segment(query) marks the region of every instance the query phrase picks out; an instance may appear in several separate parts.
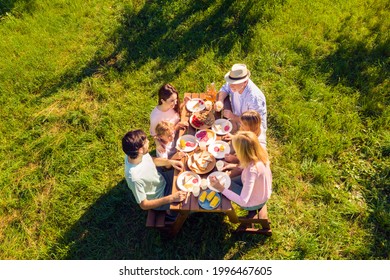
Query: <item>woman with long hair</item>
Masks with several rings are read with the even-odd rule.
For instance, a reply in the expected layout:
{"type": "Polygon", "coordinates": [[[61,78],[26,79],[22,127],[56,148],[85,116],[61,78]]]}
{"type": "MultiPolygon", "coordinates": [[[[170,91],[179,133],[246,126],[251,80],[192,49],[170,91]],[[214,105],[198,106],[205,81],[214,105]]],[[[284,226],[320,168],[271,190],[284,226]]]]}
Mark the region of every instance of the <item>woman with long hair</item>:
{"type": "Polygon", "coordinates": [[[240,163],[237,167],[238,168],[242,169],[241,175],[234,178],[232,178],[232,185],[228,188],[225,189],[219,182],[215,176],[211,176],[210,181],[211,185],[232,201],[236,203],[244,209],[250,211],[260,209],[262,208],[270,197],[272,192],[272,175],[267,152],[260,144],[257,136],[252,131],[240,131],[232,137],[232,143],[240,163]]]}
{"type": "MultiPolygon", "coordinates": [[[[182,128],[186,128],[189,124],[186,122],[180,122],[180,106],[179,93],[173,85],[169,84],[165,84],[159,89],[158,96],[158,104],[151,113],[150,118],[150,132],[151,136],[156,137],[156,131],[155,131],[157,124],[163,121],[167,121],[171,123],[174,127],[175,132],[182,128]]],[[[165,148],[162,147],[162,143],[158,142],[158,138],[155,138],[156,146],[156,150],[162,153],[164,152],[165,148]]]]}

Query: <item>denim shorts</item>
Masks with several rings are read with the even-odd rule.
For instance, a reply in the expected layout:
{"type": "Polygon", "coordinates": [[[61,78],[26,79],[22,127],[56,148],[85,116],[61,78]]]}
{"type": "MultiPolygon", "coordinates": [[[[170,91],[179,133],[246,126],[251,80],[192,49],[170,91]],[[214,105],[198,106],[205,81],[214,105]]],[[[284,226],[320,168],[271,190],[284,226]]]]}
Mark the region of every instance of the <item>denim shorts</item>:
{"type": "MultiPolygon", "coordinates": [[[[174,173],[174,169],[166,170],[165,170],[158,168],[159,173],[163,176],[166,182],[166,185],[164,191],[164,197],[170,195],[171,195],[172,191],[173,179],[174,173]]],[[[163,205],[153,209],[155,210],[167,210],[170,208],[170,203],[163,205]]]]}

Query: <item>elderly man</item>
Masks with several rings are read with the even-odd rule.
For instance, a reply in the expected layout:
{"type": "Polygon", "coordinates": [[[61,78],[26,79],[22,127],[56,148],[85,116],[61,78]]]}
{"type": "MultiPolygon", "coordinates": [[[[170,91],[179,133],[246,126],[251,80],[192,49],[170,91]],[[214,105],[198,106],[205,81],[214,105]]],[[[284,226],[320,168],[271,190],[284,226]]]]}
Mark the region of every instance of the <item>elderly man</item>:
{"type": "Polygon", "coordinates": [[[167,172],[158,173],[156,166],[174,167],[175,169],[182,170],[184,166],[181,161],[172,160],[160,158],[152,158],[149,153],[149,142],[144,131],[140,130],[134,130],[127,133],[122,140],[122,148],[125,154],[125,179],[137,202],[143,210],[155,209],[160,210],[168,210],[170,203],[183,201],[186,196],[186,192],[181,191],[177,192],[173,195],[171,193],[173,178],[173,169],[167,172]]]}
{"type": "Polygon", "coordinates": [[[228,95],[232,110],[224,109],[224,117],[230,119],[236,127],[240,127],[240,116],[246,111],[252,109],[258,112],[261,116],[262,121],[261,124],[261,135],[259,140],[265,147],[266,143],[267,117],[266,100],[263,93],[250,79],[250,73],[245,64],[234,64],[229,72],[225,76],[225,83],[220,90],[218,96],[218,100],[223,102],[228,95]]]}

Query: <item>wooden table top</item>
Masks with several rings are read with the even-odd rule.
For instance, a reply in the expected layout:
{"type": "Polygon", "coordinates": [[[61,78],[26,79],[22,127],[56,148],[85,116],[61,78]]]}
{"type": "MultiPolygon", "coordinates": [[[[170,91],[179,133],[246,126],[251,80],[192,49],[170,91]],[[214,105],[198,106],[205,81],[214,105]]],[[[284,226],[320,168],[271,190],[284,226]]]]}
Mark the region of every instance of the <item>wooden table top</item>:
{"type": "MultiPolygon", "coordinates": [[[[201,212],[225,212],[233,210],[231,203],[231,201],[221,194],[222,201],[218,207],[212,210],[207,210],[200,207],[198,203],[198,197],[195,197],[191,192],[188,199],[180,203],[172,203],[170,209],[178,211],[201,212]]],[[[184,105],[181,112],[181,121],[188,121],[192,113],[187,110],[184,105]]],[[[176,183],[178,177],[181,172],[175,169],[174,174],[172,189],[172,193],[179,191],[176,183]]],[[[189,134],[193,135],[196,133],[196,129],[189,125],[189,128],[186,130],[181,130],[178,136],[182,136],[184,134],[189,134]]],[[[187,96],[191,98],[200,98],[204,99],[205,95],[204,93],[185,93],[185,97],[187,96]]],[[[217,170],[215,166],[209,173],[205,174],[197,174],[202,178],[207,178],[208,175],[213,172],[217,170]]],[[[185,171],[190,171],[187,164],[187,157],[180,158],[185,165],[185,171]]],[[[220,117],[220,113],[215,113],[216,119],[220,117]]],[[[217,136],[217,140],[221,140],[221,136],[217,136]]],[[[176,154],[173,158],[179,159],[176,154]]]]}

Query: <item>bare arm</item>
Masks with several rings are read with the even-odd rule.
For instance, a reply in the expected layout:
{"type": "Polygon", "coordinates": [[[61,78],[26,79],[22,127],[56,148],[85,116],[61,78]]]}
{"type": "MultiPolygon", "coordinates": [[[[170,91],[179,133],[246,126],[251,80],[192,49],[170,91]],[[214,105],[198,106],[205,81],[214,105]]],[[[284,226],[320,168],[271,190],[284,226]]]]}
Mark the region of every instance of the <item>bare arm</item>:
{"type": "Polygon", "coordinates": [[[184,166],[183,162],[176,160],[167,159],[163,158],[153,158],[153,161],[156,166],[163,166],[168,168],[173,166],[176,169],[180,171],[182,171],[184,167],[184,166]]]}
{"type": "Polygon", "coordinates": [[[163,197],[156,199],[150,200],[146,199],[142,201],[139,205],[140,205],[141,209],[146,210],[153,209],[159,207],[163,205],[168,204],[175,202],[179,202],[184,200],[186,196],[186,192],[180,191],[179,191],[174,194],[173,194],[163,197]]]}
{"type": "Polygon", "coordinates": [[[219,91],[221,92],[218,92],[218,96],[217,101],[221,101],[223,103],[226,98],[228,95],[229,94],[223,91],[219,91]]]}

